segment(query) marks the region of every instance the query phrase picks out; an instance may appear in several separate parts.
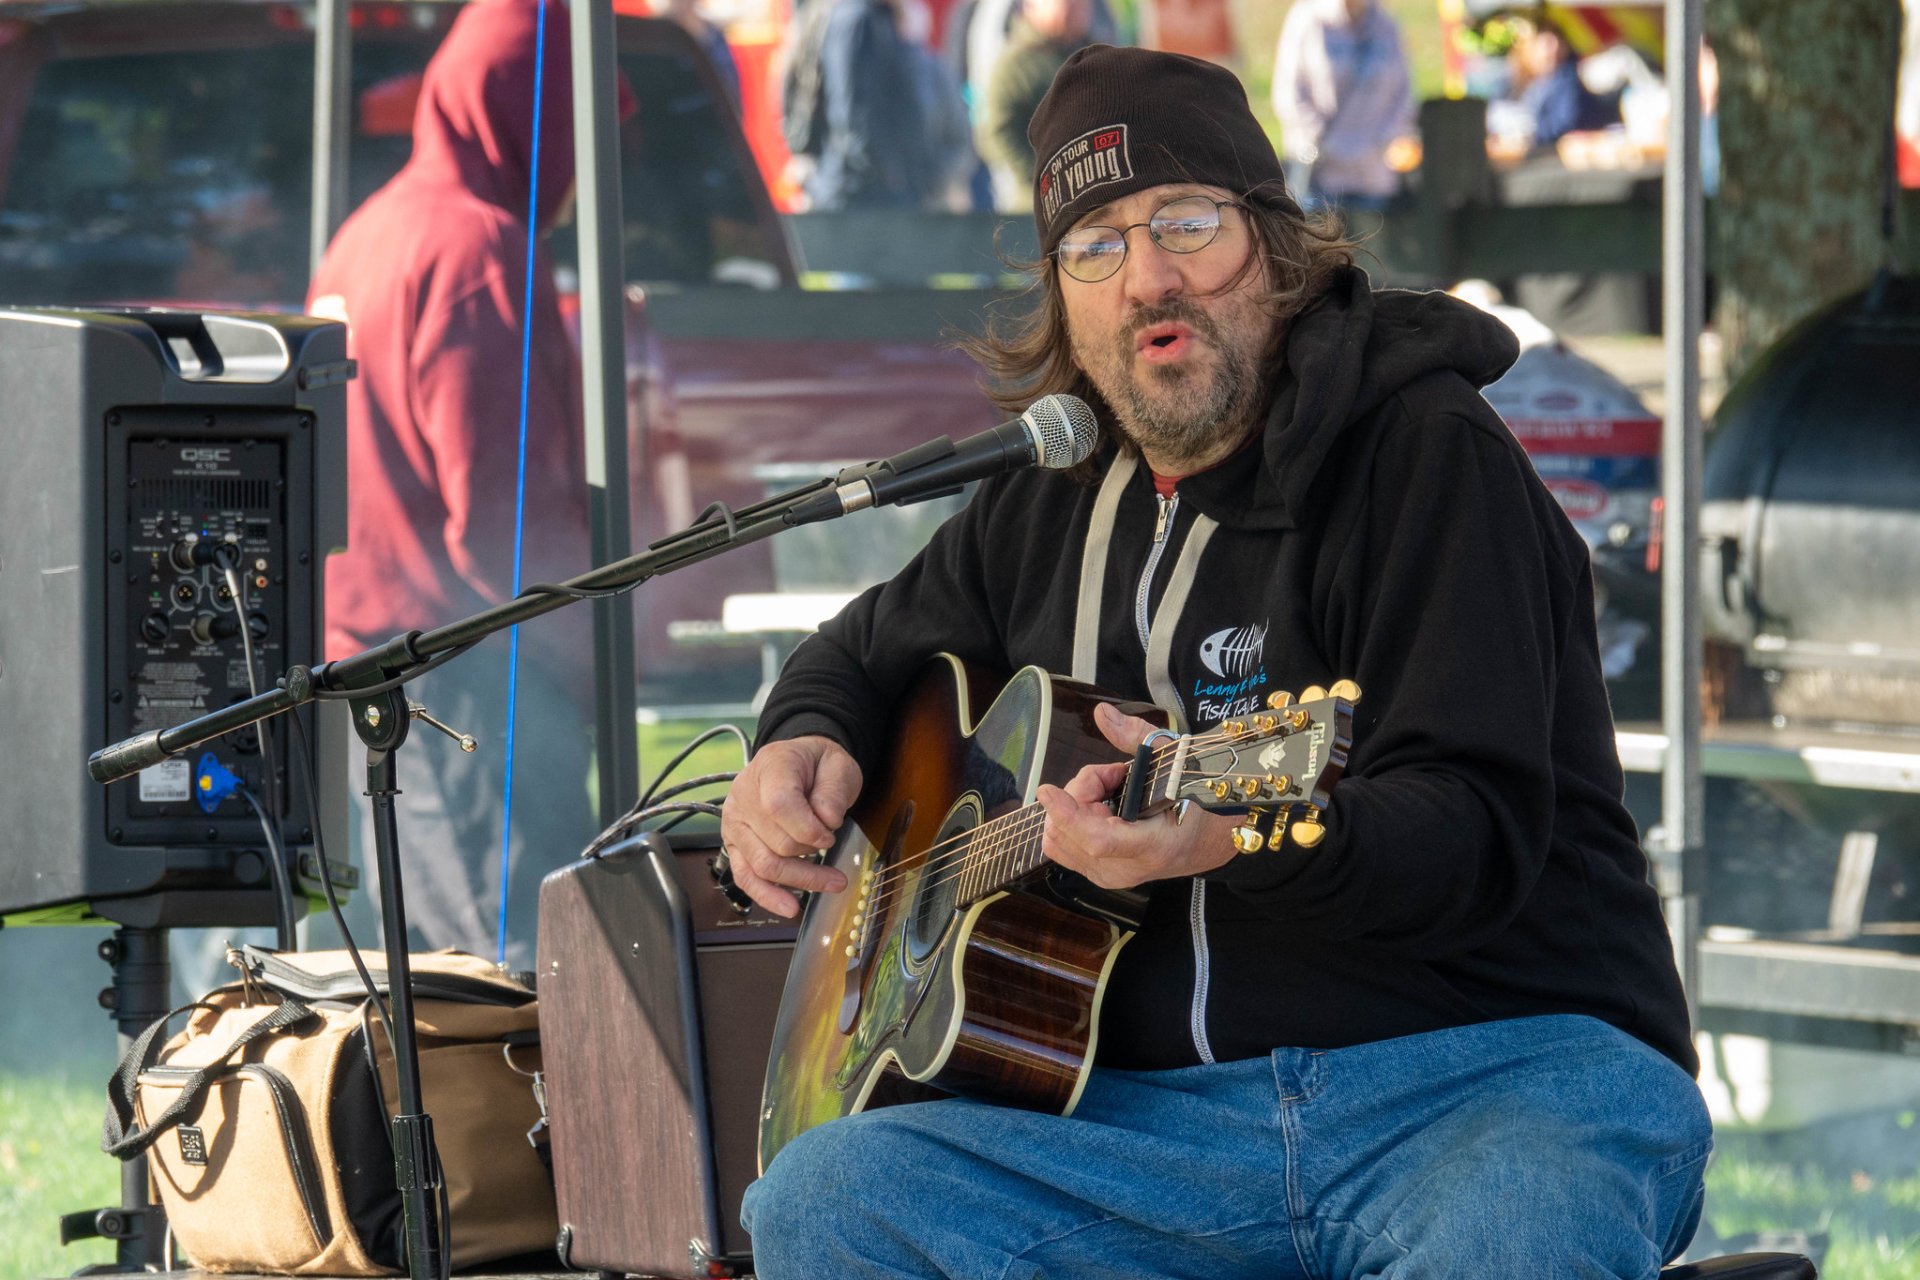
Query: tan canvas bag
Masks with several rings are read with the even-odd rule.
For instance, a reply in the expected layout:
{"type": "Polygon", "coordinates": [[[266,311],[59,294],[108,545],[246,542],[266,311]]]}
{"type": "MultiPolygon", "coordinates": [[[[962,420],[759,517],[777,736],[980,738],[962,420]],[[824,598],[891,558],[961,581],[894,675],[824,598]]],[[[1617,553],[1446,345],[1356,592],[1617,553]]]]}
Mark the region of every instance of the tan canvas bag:
{"type": "MultiPolygon", "coordinates": [[[[130,1050],[110,1084],[104,1149],[125,1159],[147,1152],[152,1183],[179,1248],[202,1270],[372,1277],[405,1272],[405,1261],[389,1124],[398,1096],[391,1051],[345,952],[279,953],[249,947],[229,955],[245,976],[155,1023],[130,1050]],[[186,1028],[155,1048],[171,1017],[188,1012],[186,1028]]],[[[453,1267],[552,1248],[557,1226],[550,1177],[528,1134],[543,1119],[533,1076],[540,1066],[534,993],[478,957],[447,950],[410,957],[423,1105],[432,1117],[444,1182],[453,1267]]],[[[370,972],[384,993],[386,971],[367,956],[370,972]]]]}

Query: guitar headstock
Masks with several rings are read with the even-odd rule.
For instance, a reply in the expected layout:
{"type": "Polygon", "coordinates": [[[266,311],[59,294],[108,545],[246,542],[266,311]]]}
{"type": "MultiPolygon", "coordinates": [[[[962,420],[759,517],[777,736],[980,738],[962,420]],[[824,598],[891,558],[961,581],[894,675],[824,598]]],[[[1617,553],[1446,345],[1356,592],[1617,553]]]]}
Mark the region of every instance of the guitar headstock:
{"type": "Polygon", "coordinates": [[[1145,816],[1188,802],[1212,810],[1246,810],[1246,822],[1235,830],[1235,845],[1243,854],[1281,846],[1290,837],[1300,848],[1313,848],[1325,836],[1320,815],[1345,767],[1352,731],[1352,708],[1361,691],[1351,680],[1341,680],[1330,689],[1309,686],[1297,699],[1282,691],[1269,696],[1264,710],[1179,739],[1154,751],[1136,815],[1145,816]]]}

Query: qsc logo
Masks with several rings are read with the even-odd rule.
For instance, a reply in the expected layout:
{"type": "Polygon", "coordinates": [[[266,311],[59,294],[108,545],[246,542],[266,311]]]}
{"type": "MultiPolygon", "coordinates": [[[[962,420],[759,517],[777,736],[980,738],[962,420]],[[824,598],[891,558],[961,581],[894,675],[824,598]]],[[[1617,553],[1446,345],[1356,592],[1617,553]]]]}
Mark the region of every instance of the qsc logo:
{"type": "Polygon", "coordinates": [[[225,463],[231,460],[232,452],[230,448],[183,447],[179,452],[180,461],[188,463],[225,463]]]}

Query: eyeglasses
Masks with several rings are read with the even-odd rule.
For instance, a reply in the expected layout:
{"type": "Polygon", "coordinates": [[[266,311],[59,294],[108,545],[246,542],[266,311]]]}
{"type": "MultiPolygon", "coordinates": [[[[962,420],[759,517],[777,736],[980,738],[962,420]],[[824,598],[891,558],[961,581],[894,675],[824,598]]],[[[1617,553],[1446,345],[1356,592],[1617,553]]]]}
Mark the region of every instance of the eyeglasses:
{"type": "Polygon", "coordinates": [[[1114,275],[1124,263],[1128,250],[1127,234],[1144,225],[1155,243],[1172,253],[1192,254],[1206,247],[1218,237],[1222,223],[1220,209],[1227,207],[1241,207],[1237,202],[1215,200],[1202,194],[1175,198],[1160,206],[1147,221],[1120,228],[1101,226],[1082,227],[1065,235],[1054,252],[1062,268],[1070,276],[1084,283],[1097,283],[1114,275]]]}

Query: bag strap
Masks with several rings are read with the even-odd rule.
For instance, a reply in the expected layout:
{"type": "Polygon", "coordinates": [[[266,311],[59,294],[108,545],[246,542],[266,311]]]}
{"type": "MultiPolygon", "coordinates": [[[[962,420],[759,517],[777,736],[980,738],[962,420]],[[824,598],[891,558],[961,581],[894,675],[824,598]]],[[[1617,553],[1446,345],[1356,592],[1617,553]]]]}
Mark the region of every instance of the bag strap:
{"type": "Polygon", "coordinates": [[[179,1097],[144,1129],[136,1128],[134,1098],[139,1075],[153,1065],[165,1027],[173,1017],[188,1010],[214,1007],[202,1001],[176,1008],[152,1023],[128,1050],[108,1084],[108,1100],[101,1150],[126,1162],[146,1151],[157,1139],[196,1109],[216,1076],[243,1047],[258,1038],[295,1026],[317,1015],[303,1002],[287,999],[236,1037],[218,1058],[192,1072],[185,1081],[179,1097]]]}

